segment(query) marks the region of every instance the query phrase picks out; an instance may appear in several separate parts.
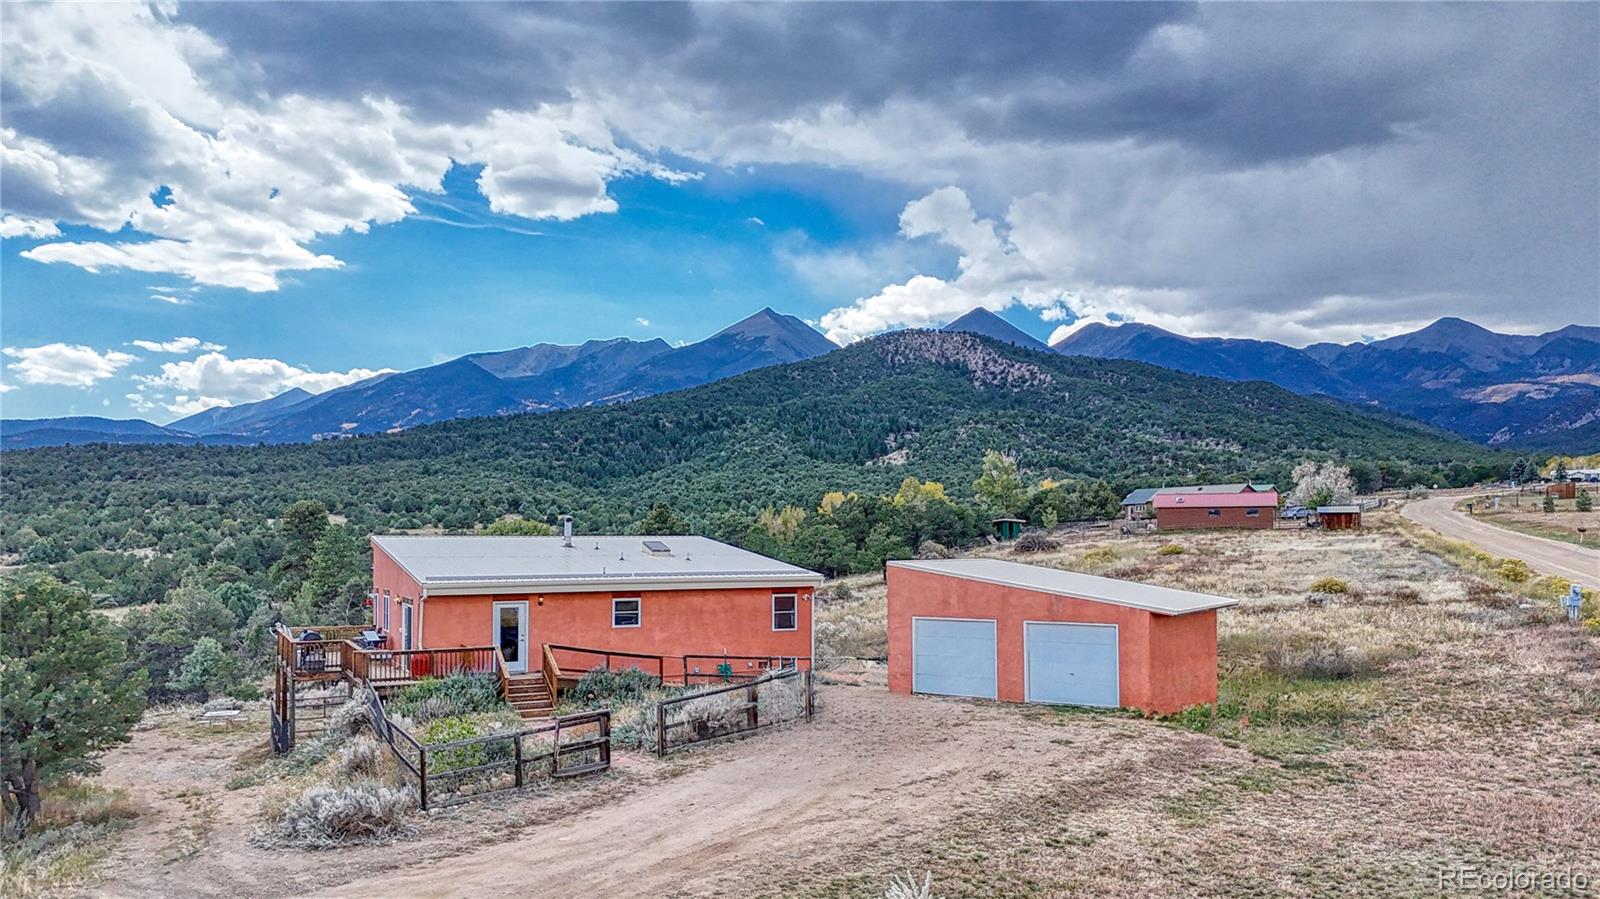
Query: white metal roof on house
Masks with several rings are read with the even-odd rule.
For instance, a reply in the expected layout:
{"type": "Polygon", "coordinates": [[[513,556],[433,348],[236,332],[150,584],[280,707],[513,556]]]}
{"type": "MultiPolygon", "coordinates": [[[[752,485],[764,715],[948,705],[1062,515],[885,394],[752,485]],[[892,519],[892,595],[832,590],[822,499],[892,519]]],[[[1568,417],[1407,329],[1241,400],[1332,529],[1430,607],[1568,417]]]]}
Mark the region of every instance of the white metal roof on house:
{"type": "Polygon", "coordinates": [[[890,566],[899,567],[1051,594],[1116,604],[1164,615],[1178,615],[1233,606],[1238,600],[1213,595],[1073,572],[997,559],[948,559],[939,560],[891,561],[890,566]]]}
{"type": "Polygon", "coordinates": [[[396,536],[373,536],[373,545],[391,558],[430,595],[456,595],[502,592],[572,592],[584,590],[818,586],[822,579],[821,574],[700,536],[574,536],[566,547],[563,537],[501,536],[396,536]],[[645,541],[664,543],[669,552],[651,551],[645,541]]]}

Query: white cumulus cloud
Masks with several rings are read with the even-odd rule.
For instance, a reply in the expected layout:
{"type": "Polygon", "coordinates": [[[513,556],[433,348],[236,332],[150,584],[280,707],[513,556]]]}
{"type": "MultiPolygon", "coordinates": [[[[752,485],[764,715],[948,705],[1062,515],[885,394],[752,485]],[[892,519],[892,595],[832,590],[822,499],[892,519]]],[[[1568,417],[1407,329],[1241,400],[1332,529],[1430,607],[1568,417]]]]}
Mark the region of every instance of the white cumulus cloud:
{"type": "Polygon", "coordinates": [[[9,373],[23,383],[32,384],[89,387],[100,381],[111,377],[138,357],[112,349],[101,353],[89,346],[68,344],[59,342],[33,347],[6,347],[3,351],[4,355],[13,359],[5,365],[9,373]]]}
{"type": "Polygon", "coordinates": [[[192,359],[163,363],[158,374],[136,376],[141,392],[155,399],[170,411],[181,414],[182,409],[193,411],[220,405],[224,406],[266,399],[296,387],[316,394],[394,370],[355,368],[345,371],[320,372],[271,358],[231,358],[220,352],[206,352],[192,359]]]}
{"type": "Polygon", "coordinates": [[[21,123],[0,132],[7,177],[7,228],[45,238],[58,220],[108,231],[107,238],[48,242],[21,254],[34,262],[178,275],[196,283],[263,292],[278,290],[284,273],[340,268],[342,260],[308,248],[316,238],[393,223],[415,213],[408,191],[441,192],[441,179],[453,163],[484,165],[477,183],[494,211],[523,218],[564,220],[617,210],[607,182],[634,174],[680,182],[688,177],[620,145],[594,111],[577,103],[547,104],[516,112],[497,111],[461,128],[421,122],[406,107],[373,93],[343,99],[300,95],[229,97],[207,75],[226,67],[227,47],[169,15],[141,4],[88,8],[43,5],[10,10],[0,58],[8,88],[8,120],[21,123]],[[131,241],[108,236],[126,227],[154,239],[131,241]],[[93,119],[100,134],[85,134],[78,122],[93,119]]]}
{"type": "Polygon", "coordinates": [[[131,341],[132,345],[150,352],[173,354],[186,354],[201,348],[208,351],[220,351],[227,348],[223,345],[203,341],[191,336],[182,336],[166,341],[136,340],[131,341]]]}

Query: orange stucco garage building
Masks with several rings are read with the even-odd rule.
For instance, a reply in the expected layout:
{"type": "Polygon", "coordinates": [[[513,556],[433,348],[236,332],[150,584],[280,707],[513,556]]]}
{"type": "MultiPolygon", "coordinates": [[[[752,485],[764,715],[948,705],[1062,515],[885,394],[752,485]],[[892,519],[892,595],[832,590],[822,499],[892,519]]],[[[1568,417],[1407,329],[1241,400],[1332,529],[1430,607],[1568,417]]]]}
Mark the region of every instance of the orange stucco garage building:
{"type": "Polygon", "coordinates": [[[994,559],[892,561],[888,565],[889,686],[892,691],[1046,703],[1135,708],[1163,714],[1217,701],[1217,610],[1237,603],[1232,599],[994,559]]]}
{"type": "Polygon", "coordinates": [[[546,645],[581,647],[554,651],[562,670],[585,670],[603,662],[597,651],[660,656],[649,663],[624,655],[608,660],[613,668],[637,666],[676,681],[686,674],[716,675],[719,664],[755,669],[777,666],[809,667],[812,650],[812,595],[821,575],[699,536],[516,537],[479,536],[373,536],[373,621],[389,650],[498,646],[512,674],[539,669],[539,656],[546,645]]]}

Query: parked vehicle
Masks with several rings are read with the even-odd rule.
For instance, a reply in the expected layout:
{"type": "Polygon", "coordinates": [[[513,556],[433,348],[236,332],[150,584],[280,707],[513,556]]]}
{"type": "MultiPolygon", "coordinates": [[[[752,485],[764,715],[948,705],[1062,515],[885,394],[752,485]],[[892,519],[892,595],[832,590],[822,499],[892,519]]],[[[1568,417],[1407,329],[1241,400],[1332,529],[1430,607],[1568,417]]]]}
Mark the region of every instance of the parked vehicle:
{"type": "Polygon", "coordinates": [[[1307,518],[1311,511],[1305,507],[1296,505],[1291,506],[1287,506],[1280,510],[1279,517],[1283,519],[1298,520],[1307,518]]]}

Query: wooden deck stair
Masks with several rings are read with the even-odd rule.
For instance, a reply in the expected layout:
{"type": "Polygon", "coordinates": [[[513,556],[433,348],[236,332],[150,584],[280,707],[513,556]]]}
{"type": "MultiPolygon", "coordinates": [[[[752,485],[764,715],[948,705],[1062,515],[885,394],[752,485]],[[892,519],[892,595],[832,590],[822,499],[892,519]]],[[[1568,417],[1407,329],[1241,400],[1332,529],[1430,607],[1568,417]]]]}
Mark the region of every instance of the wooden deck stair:
{"type": "Polygon", "coordinates": [[[551,695],[542,672],[514,675],[507,678],[507,700],[524,720],[537,720],[551,717],[554,707],[554,701],[551,695]]]}

